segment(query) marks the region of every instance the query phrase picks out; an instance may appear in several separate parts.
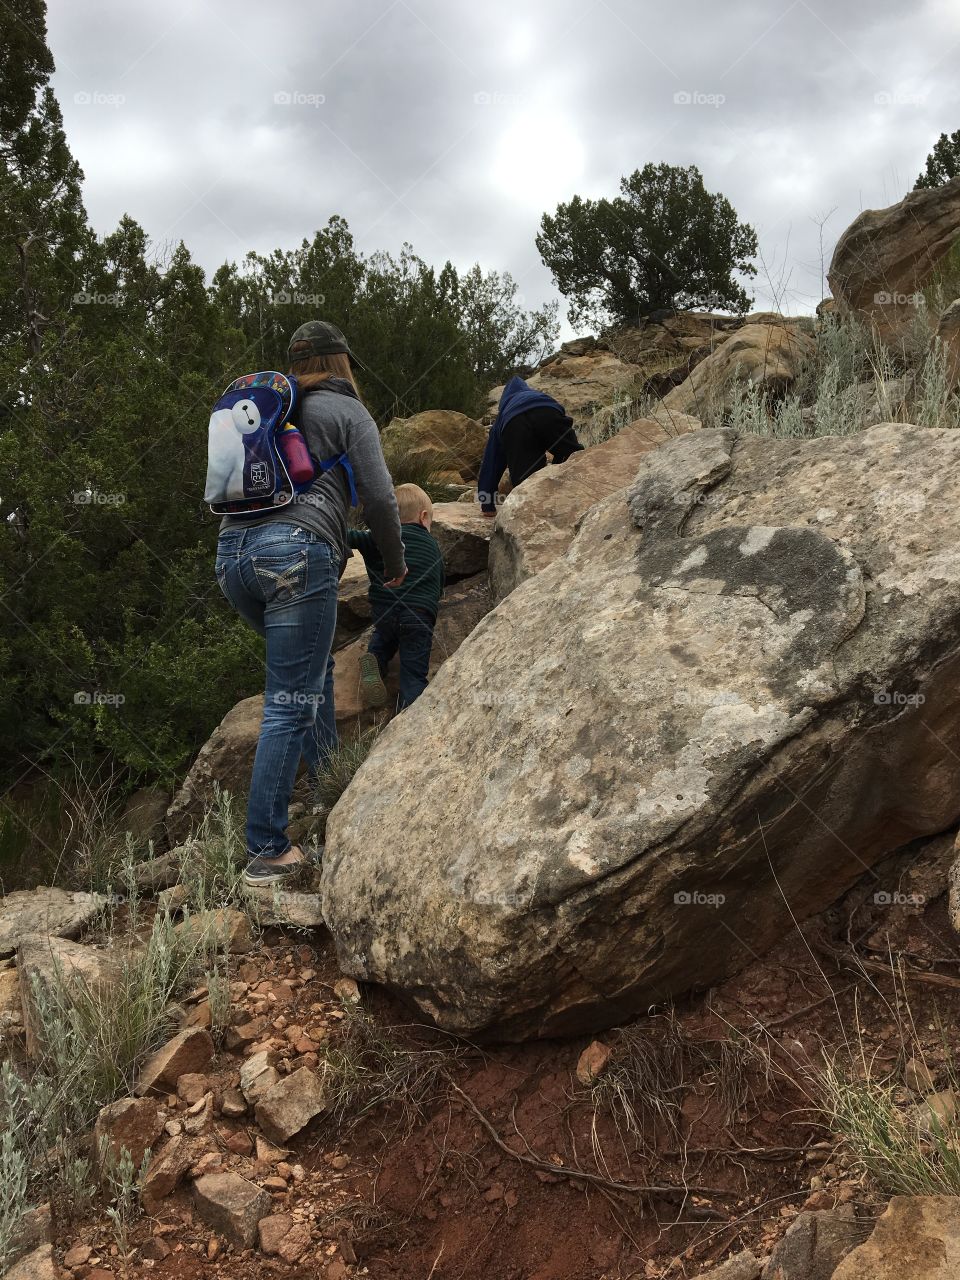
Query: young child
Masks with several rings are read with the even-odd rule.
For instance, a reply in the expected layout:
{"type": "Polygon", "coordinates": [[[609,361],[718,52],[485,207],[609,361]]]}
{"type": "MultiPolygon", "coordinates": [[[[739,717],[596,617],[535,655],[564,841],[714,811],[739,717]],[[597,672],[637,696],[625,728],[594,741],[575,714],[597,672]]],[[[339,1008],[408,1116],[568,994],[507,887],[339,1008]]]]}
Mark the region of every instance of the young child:
{"type": "Polygon", "coordinates": [[[383,707],[389,697],[383,681],[391,658],[399,651],[400,675],[399,710],[409,706],[423,691],[426,685],[434,628],[444,583],[443,561],[439,546],[430,532],[434,510],[429,496],[416,484],[402,484],[395,489],[408,574],[398,588],[384,586],[384,563],[371,533],[352,530],[348,532],[348,545],[361,553],[370,582],[369,595],[373,613],[374,631],[366,653],[360,658],[361,695],[368,706],[383,707]]]}

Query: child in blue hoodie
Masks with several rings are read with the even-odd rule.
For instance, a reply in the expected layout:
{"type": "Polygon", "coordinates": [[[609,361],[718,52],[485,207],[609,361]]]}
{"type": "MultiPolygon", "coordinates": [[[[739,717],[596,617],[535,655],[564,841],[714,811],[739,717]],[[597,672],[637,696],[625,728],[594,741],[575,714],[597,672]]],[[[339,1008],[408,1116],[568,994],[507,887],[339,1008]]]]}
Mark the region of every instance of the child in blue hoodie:
{"type": "Polygon", "coordinates": [[[545,393],[532,389],[521,377],[513,377],[506,383],[499,402],[497,417],[491,426],[478,478],[478,497],[484,516],[495,516],[499,486],[504,470],[508,469],[513,487],[547,465],[546,453],[550,453],[554,463],[563,462],[573,453],[583,448],[575,433],[572,420],[560,403],[545,393]]]}

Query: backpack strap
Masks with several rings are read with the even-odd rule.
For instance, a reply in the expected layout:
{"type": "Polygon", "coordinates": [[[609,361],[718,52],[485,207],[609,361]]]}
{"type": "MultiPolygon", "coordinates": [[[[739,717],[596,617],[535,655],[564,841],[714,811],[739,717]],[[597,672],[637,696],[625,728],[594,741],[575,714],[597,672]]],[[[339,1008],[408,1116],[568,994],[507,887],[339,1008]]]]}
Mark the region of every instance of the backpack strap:
{"type": "Polygon", "coordinates": [[[354,473],[347,454],[343,453],[319,463],[319,471],[324,474],[339,465],[344,468],[348,481],[352,508],[358,508],[359,500],[355,483],[354,473]]]}

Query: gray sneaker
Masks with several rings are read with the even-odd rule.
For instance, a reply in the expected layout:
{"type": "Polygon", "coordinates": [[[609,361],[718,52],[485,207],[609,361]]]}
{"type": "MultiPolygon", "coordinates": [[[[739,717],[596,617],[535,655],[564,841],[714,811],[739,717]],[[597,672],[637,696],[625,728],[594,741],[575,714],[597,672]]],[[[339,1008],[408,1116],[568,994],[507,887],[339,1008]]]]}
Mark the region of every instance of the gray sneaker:
{"type": "Polygon", "coordinates": [[[359,664],[360,670],[360,690],[362,700],[367,707],[380,708],[386,705],[388,698],[388,692],[382,678],[378,661],[374,654],[367,652],[361,656],[359,664]]]}
{"type": "Polygon", "coordinates": [[[252,886],[269,886],[284,883],[292,883],[299,879],[311,865],[310,858],[304,857],[301,861],[279,865],[276,858],[257,856],[249,859],[243,877],[245,884],[252,886]]]}

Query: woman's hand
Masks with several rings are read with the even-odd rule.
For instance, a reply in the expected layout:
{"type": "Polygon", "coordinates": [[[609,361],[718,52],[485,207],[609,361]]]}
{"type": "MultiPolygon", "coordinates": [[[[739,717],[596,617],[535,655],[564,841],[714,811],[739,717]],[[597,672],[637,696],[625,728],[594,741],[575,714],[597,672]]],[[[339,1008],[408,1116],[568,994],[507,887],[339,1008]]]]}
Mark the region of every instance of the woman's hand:
{"type": "Polygon", "coordinates": [[[402,584],[409,572],[408,568],[405,564],[401,575],[390,580],[384,580],[384,586],[388,588],[397,588],[402,584]]]}

